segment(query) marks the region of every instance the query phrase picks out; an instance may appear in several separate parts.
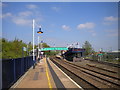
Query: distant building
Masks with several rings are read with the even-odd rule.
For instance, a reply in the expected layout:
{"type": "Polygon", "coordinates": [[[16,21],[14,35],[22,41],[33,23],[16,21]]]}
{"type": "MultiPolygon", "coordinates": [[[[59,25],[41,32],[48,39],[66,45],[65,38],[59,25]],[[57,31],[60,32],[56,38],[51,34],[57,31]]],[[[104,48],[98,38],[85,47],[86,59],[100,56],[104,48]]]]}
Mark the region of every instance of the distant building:
{"type": "Polygon", "coordinates": [[[85,49],[81,48],[68,48],[67,52],[65,52],[63,56],[66,58],[64,59],[67,59],[69,61],[73,61],[74,58],[77,58],[75,59],[80,58],[84,56],[85,49]]]}
{"type": "Polygon", "coordinates": [[[120,51],[110,51],[112,52],[107,52],[108,55],[111,55],[115,57],[116,58],[120,58],[120,51]]]}

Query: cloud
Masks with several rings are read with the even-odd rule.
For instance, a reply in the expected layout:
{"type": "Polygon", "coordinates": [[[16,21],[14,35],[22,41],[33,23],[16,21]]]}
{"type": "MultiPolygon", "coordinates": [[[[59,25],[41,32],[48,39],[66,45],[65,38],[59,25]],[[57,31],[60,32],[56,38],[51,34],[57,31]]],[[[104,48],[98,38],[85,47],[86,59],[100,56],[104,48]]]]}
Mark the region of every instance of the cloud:
{"type": "Polygon", "coordinates": [[[84,24],[79,24],[77,27],[77,29],[91,29],[95,27],[95,24],[93,23],[88,22],[84,24]]]}
{"type": "Polygon", "coordinates": [[[118,18],[116,17],[110,16],[108,17],[104,17],[104,21],[103,24],[105,25],[109,25],[116,24],[113,22],[118,21],[118,18]]]}
{"type": "Polygon", "coordinates": [[[12,19],[13,22],[18,25],[24,25],[22,26],[28,25],[32,25],[32,20],[29,19],[19,18],[16,17],[12,19]]]}
{"type": "Polygon", "coordinates": [[[61,9],[58,7],[52,7],[52,11],[53,10],[57,12],[61,9]]]}
{"type": "Polygon", "coordinates": [[[104,17],[104,21],[117,21],[119,19],[116,17],[111,16],[107,17],[104,17]]]}
{"type": "Polygon", "coordinates": [[[28,11],[23,11],[25,12],[20,12],[18,15],[22,17],[26,17],[32,15],[32,12],[28,11]]]}
{"type": "Polygon", "coordinates": [[[70,27],[66,25],[62,25],[62,28],[65,30],[69,31],[70,29],[70,27]]]}
{"type": "Polygon", "coordinates": [[[30,5],[26,5],[27,8],[30,9],[34,9],[38,8],[37,5],[31,4],[30,5]]]}
{"type": "Polygon", "coordinates": [[[91,22],[86,22],[88,23],[80,24],[78,25],[77,28],[78,29],[80,30],[83,29],[88,32],[91,33],[92,36],[96,36],[97,35],[95,31],[93,30],[92,30],[95,26],[95,24],[91,22]]]}
{"type": "Polygon", "coordinates": [[[104,25],[108,25],[115,24],[113,22],[103,22],[104,25]]]}
{"type": "Polygon", "coordinates": [[[24,18],[28,17],[32,15],[32,12],[28,11],[23,11],[25,12],[20,12],[16,15],[12,15],[14,14],[7,12],[9,13],[2,14],[2,18],[6,18],[8,17],[15,18],[13,17],[18,18],[16,17],[20,18],[24,18]]]}
{"type": "Polygon", "coordinates": [[[18,25],[22,25],[22,26],[28,25],[28,26],[32,24],[32,20],[31,17],[33,17],[33,15],[34,15],[34,19],[36,20],[36,22],[39,22],[42,21],[42,18],[41,18],[42,17],[41,14],[38,12],[37,11],[31,12],[31,11],[22,11],[22,12],[18,12],[19,13],[13,14],[8,12],[8,13],[3,14],[2,16],[0,16],[0,18],[4,18],[4,19],[7,19],[8,16],[10,21],[11,20],[14,23],[18,25]],[[34,13],[34,14],[33,14],[34,13]]]}
{"type": "Polygon", "coordinates": [[[39,11],[34,8],[37,8],[37,6],[32,4],[28,5],[27,4],[27,8],[31,9],[35,9],[31,11],[31,10],[22,11],[17,13],[13,13],[15,14],[9,12],[5,13],[2,15],[0,15],[0,18],[9,19],[9,20],[17,25],[23,25],[21,26],[29,25],[27,26],[31,25],[32,19],[34,16],[35,22],[39,24],[38,22],[41,22],[43,20],[43,16],[41,15],[40,11],[39,11]]]}
{"type": "Polygon", "coordinates": [[[31,14],[33,13],[29,11],[26,11],[22,12],[17,13],[19,14],[14,15],[11,13],[9,13],[9,12],[2,15],[2,18],[7,19],[9,16],[9,20],[10,20],[14,23],[18,25],[31,25],[32,23],[30,22],[32,22],[30,18],[29,20],[29,16],[33,15],[31,14]]]}
{"type": "Polygon", "coordinates": [[[118,35],[118,30],[113,30],[115,29],[111,30],[105,30],[105,31],[107,34],[107,36],[112,37],[117,37],[118,35]]]}
{"type": "Polygon", "coordinates": [[[12,14],[8,12],[9,13],[2,14],[1,18],[13,17],[12,16],[12,14]]]}
{"type": "Polygon", "coordinates": [[[17,13],[19,14],[13,15],[12,20],[12,22],[18,25],[26,26],[27,25],[32,25],[32,21],[30,17],[31,17],[33,13],[29,11],[25,11],[21,12],[17,13]]]}

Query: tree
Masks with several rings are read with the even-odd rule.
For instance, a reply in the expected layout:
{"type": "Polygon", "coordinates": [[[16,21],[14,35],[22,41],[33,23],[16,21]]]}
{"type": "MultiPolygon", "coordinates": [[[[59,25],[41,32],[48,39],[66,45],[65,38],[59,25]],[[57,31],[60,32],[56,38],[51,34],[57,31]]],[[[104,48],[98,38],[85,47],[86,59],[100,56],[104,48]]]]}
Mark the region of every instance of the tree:
{"type": "Polygon", "coordinates": [[[91,44],[87,41],[86,40],[83,46],[82,46],[85,50],[85,55],[88,55],[92,53],[93,51],[94,53],[94,51],[91,44]]]}
{"type": "MultiPolygon", "coordinates": [[[[5,40],[7,39],[2,38],[2,59],[9,59],[14,58],[18,58],[22,57],[22,51],[23,53],[22,48],[28,46],[23,42],[21,42],[23,41],[15,38],[15,40],[11,41],[5,40]]],[[[27,56],[27,54],[28,53],[24,52],[24,56],[27,56]]]]}
{"type": "Polygon", "coordinates": [[[43,43],[42,46],[44,48],[51,47],[45,43],[43,43]]]}

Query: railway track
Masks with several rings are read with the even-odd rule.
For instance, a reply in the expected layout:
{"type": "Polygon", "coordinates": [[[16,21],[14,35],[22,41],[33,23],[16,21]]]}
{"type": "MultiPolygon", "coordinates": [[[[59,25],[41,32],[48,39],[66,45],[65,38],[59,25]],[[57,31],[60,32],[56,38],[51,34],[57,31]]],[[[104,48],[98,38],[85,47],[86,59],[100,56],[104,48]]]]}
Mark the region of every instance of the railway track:
{"type": "Polygon", "coordinates": [[[88,59],[86,59],[84,60],[88,60],[96,62],[103,64],[104,64],[115,67],[120,68],[120,63],[117,64],[108,62],[100,61],[88,59]]]}
{"type": "Polygon", "coordinates": [[[120,88],[120,78],[118,77],[117,76],[117,75],[112,72],[108,71],[106,74],[103,70],[103,72],[100,71],[100,73],[97,69],[97,71],[93,69],[77,65],[74,64],[69,62],[70,61],[66,61],[55,58],[50,58],[51,60],[52,61],[66,73],[75,81],[84,88],[92,88],[96,89],[109,88],[120,88]]]}

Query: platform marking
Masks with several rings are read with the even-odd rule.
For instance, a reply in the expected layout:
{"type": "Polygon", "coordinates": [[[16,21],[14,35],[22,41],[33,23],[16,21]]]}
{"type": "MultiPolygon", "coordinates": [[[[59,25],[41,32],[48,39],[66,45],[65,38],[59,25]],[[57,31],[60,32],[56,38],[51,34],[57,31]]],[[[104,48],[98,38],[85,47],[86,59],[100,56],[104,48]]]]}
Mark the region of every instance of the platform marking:
{"type": "Polygon", "coordinates": [[[65,73],[57,66],[52,62],[54,65],[56,67],[68,78],[79,88],[82,90],[85,90],[73,80],[65,73]]]}
{"type": "Polygon", "coordinates": [[[65,88],[63,84],[53,69],[53,67],[51,67],[51,65],[49,61],[48,60],[47,58],[47,63],[52,76],[56,86],[56,88],[65,88]]]}
{"type": "Polygon", "coordinates": [[[46,60],[45,58],[46,68],[46,74],[48,81],[48,83],[50,90],[52,90],[52,86],[50,81],[50,77],[49,77],[47,64],[46,60]]]}
{"type": "Polygon", "coordinates": [[[35,72],[33,80],[38,80],[38,78],[39,72],[35,72]]]}

